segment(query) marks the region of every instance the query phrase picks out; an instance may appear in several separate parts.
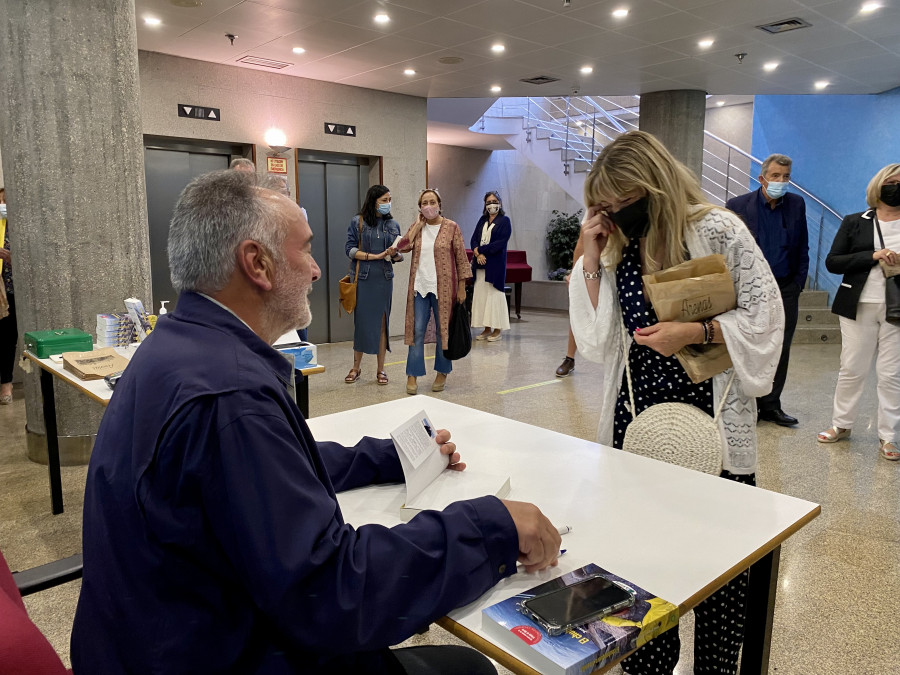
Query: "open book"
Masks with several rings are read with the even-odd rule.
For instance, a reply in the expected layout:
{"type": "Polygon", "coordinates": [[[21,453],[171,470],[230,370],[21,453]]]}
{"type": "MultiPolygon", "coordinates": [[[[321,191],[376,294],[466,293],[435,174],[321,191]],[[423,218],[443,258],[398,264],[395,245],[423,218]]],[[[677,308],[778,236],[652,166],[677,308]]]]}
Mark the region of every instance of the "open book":
{"type": "Polygon", "coordinates": [[[457,501],[492,495],[502,499],[510,493],[510,477],[480,472],[469,467],[463,472],[448,470],[449,457],[441,453],[435,438],[437,430],[425,412],[421,411],[391,433],[403,469],[407,491],[404,505],[401,511],[401,518],[408,521],[420,510],[440,510],[457,501]]]}

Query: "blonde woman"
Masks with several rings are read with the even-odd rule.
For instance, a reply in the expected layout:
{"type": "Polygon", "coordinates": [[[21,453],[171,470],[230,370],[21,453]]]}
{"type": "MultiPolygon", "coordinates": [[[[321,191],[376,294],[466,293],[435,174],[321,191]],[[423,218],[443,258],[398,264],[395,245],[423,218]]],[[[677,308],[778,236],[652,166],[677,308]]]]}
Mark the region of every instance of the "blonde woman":
{"type": "MultiPolygon", "coordinates": [[[[750,232],[734,213],[705,203],[695,177],[651,134],[638,131],[623,134],[602,150],[585,183],[587,217],[582,227],[583,255],[576,261],[569,285],[571,327],[581,354],[605,365],[598,442],[620,448],[633,414],[627,410],[628,390],[623,378],[625,358],[629,360],[637,414],[661,401],[689,403],[712,415],[714,401],[719,401],[733,370],[694,385],[673,354],[684,346],[703,343],[726,343],[733,362],[734,379],[718,422],[727,448],[723,454],[722,477],[755,486],[756,456],[756,398],[770,391],[781,351],[785,319],[777,282],[750,232]],[[737,290],[737,307],[703,323],[658,322],[652,306],[644,297],[641,275],[714,253],[723,254],[737,290]]],[[[738,652],[742,643],[747,575],[746,571],[696,608],[694,672],[736,673],[738,652]]],[[[662,634],[622,663],[628,674],[672,673],[678,658],[680,644],[677,629],[662,634]]]]}
{"type": "Polygon", "coordinates": [[[435,189],[426,189],[418,196],[419,215],[397,247],[402,252],[412,251],[405,328],[405,342],[409,347],[406,370],[408,395],[417,393],[417,377],[425,376],[424,347],[427,326],[435,319],[436,344],[434,369],[437,373],[431,391],[443,391],[448,373],[452,372],[452,362],[443,356],[443,346],[447,345],[451,310],[455,302],[466,302],[465,282],[472,274],[460,228],[455,222],[443,216],[441,198],[435,189]]]}
{"type": "Polygon", "coordinates": [[[822,443],[832,443],[849,437],[857,412],[862,392],[873,363],[873,356],[877,355],[878,431],[880,453],[886,460],[900,461],[900,327],[885,321],[885,279],[879,261],[892,265],[900,265],[900,164],[890,164],[879,171],[869,182],[866,193],[868,208],[865,212],[849,215],[842,222],[826,260],[828,272],[845,275],[833,301],[832,311],[840,317],[842,339],[841,362],[834,398],[832,427],[818,434],[817,440],[822,443]]]}

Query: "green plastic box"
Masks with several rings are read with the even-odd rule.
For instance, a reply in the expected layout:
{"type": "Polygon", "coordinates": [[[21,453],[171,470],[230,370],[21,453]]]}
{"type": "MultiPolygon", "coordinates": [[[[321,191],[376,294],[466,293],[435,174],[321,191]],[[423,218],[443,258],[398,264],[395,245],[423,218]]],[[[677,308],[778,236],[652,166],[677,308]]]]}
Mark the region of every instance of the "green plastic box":
{"type": "Polygon", "coordinates": [[[67,352],[76,352],[91,351],[93,347],[91,335],[81,330],[73,328],[63,328],[65,329],[25,332],[24,337],[24,343],[25,349],[32,352],[39,358],[46,358],[50,356],[67,352]]]}

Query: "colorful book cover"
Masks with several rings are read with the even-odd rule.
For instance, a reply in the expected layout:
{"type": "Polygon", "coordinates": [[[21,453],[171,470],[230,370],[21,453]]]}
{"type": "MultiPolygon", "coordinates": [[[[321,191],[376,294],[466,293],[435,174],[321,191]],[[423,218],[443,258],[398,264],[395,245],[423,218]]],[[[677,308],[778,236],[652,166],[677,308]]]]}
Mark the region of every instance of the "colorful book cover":
{"type": "Polygon", "coordinates": [[[537,670],[546,675],[582,675],[604,666],[678,624],[678,607],[655,596],[634,584],[605,570],[594,564],[589,564],[482,610],[482,629],[513,655],[527,663],[538,664],[537,670]],[[519,611],[519,602],[568,585],[597,573],[619,582],[636,591],[636,598],[633,606],[617,613],[581,626],[552,638],[536,623],[519,611]]]}

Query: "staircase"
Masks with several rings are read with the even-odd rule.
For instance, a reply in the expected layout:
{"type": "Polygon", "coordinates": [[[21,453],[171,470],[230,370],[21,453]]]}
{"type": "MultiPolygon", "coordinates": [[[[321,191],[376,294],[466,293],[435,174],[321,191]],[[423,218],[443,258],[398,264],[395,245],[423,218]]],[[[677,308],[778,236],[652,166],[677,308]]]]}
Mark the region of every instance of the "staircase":
{"type": "Polygon", "coordinates": [[[797,326],[792,344],[841,344],[841,335],[838,316],[832,313],[828,306],[828,292],[823,290],[811,290],[805,289],[801,294],[799,300],[799,314],[797,326]]]}

